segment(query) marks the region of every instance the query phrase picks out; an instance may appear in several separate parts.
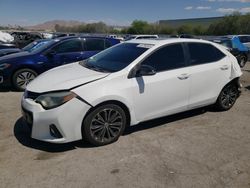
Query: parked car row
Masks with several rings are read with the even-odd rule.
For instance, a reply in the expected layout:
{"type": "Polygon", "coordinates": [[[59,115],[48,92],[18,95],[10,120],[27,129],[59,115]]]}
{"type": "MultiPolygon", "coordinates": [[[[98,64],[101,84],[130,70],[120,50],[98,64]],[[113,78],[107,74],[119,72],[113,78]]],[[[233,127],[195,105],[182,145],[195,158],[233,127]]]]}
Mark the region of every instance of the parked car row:
{"type": "Polygon", "coordinates": [[[250,35],[249,37],[245,36],[224,36],[226,37],[221,37],[213,40],[213,41],[222,45],[228,48],[231,53],[236,57],[240,66],[240,67],[244,67],[247,62],[250,58],[250,47],[249,49],[250,41],[250,35]],[[246,38],[249,38],[249,40],[244,39],[246,38]]]}
{"type": "MultiPolygon", "coordinates": [[[[38,39],[21,49],[10,47],[7,45],[5,49],[0,49],[0,86],[11,86],[18,90],[24,90],[27,84],[31,81],[38,75],[52,68],[65,64],[86,59],[107,48],[119,43],[121,41],[114,35],[110,35],[109,37],[88,35],[86,36],[69,36],[75,34],[67,34],[67,37],[60,37],[65,35],[61,33],[54,33],[54,36],[59,36],[59,38],[51,39],[38,39]]],[[[236,57],[241,67],[244,67],[250,56],[249,49],[245,46],[249,44],[248,35],[242,35],[240,36],[227,36],[214,39],[212,41],[221,44],[227,47],[230,52],[236,57]]],[[[158,35],[132,35],[124,40],[124,41],[150,39],[158,39],[158,35]]],[[[186,35],[180,35],[185,38],[186,35]]],[[[19,33],[19,37],[23,33],[19,33]]]]}

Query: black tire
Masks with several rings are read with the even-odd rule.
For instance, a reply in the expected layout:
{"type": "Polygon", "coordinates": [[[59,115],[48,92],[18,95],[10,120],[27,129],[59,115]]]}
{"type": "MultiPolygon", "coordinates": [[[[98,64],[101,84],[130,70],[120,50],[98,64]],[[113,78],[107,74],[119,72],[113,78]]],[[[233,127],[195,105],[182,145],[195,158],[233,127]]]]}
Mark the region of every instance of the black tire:
{"type": "Polygon", "coordinates": [[[219,96],[215,105],[216,109],[220,110],[221,111],[226,111],[231,109],[235,103],[237,99],[239,96],[239,91],[237,85],[235,83],[231,83],[227,85],[222,89],[222,90],[219,96]]]}
{"type": "Polygon", "coordinates": [[[91,111],[84,120],[83,122],[82,131],[83,139],[95,146],[101,146],[109,144],[117,141],[121,134],[123,133],[126,126],[126,115],[124,111],[120,106],[113,104],[107,104],[100,106],[91,111]]]}
{"type": "Polygon", "coordinates": [[[19,91],[24,91],[26,87],[28,84],[29,83],[36,77],[37,77],[38,74],[36,72],[31,69],[25,68],[26,69],[21,69],[15,72],[12,77],[12,83],[14,88],[19,91]]]}
{"type": "Polygon", "coordinates": [[[245,55],[241,55],[239,58],[239,61],[238,59],[240,67],[243,68],[245,65],[247,61],[247,57],[245,55]]]}

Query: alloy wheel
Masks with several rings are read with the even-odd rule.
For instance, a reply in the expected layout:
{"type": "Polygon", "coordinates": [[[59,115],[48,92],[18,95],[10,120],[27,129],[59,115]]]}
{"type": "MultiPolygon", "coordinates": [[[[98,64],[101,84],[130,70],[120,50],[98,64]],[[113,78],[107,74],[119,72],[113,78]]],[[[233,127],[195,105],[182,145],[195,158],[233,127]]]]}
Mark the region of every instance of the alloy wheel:
{"type": "Polygon", "coordinates": [[[242,56],[240,59],[240,67],[243,68],[245,66],[246,62],[246,58],[242,56]]]}
{"type": "Polygon", "coordinates": [[[223,105],[227,108],[229,108],[234,104],[237,99],[238,95],[238,91],[236,87],[228,86],[222,91],[221,100],[222,105],[223,105]]]}
{"type": "Polygon", "coordinates": [[[21,72],[17,75],[16,82],[17,86],[22,89],[25,89],[28,84],[33,80],[35,79],[36,75],[34,73],[26,71],[22,72],[21,72]]]}
{"type": "Polygon", "coordinates": [[[107,142],[111,141],[117,137],[120,133],[122,129],[124,122],[123,118],[119,111],[116,110],[111,108],[106,108],[96,113],[91,122],[90,128],[90,132],[93,138],[99,142],[107,142]]]}

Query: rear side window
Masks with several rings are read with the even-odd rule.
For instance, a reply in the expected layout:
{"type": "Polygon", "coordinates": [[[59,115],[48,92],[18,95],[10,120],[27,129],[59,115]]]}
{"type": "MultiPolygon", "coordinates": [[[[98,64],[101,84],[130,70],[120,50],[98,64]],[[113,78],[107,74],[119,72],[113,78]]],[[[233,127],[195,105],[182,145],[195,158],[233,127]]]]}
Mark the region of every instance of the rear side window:
{"type": "Polygon", "coordinates": [[[74,40],[69,40],[61,43],[54,47],[53,50],[57,52],[58,53],[65,53],[74,52],[78,52],[82,51],[82,45],[80,40],[78,39],[72,39],[74,40]]]}
{"type": "Polygon", "coordinates": [[[142,64],[148,65],[151,66],[158,72],[170,70],[184,67],[186,66],[185,61],[185,59],[183,49],[181,44],[174,44],[172,45],[166,46],[158,50],[148,57],[142,64]]]}
{"type": "Polygon", "coordinates": [[[84,50],[87,51],[101,51],[105,49],[105,43],[103,39],[89,39],[87,38],[84,43],[84,50]]]}
{"type": "Polygon", "coordinates": [[[215,62],[225,57],[225,54],[223,53],[218,49],[210,44],[200,43],[188,43],[188,46],[190,54],[190,65],[197,65],[202,64],[215,62]]]}

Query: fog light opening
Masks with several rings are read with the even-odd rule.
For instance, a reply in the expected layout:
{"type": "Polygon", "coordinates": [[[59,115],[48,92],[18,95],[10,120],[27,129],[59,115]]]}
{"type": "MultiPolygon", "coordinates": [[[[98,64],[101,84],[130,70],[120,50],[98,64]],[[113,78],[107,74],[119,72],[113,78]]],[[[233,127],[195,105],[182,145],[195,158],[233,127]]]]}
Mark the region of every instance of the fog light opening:
{"type": "Polygon", "coordinates": [[[61,134],[54,124],[53,124],[49,126],[51,136],[55,137],[56,138],[62,138],[62,135],[61,134]]]}

